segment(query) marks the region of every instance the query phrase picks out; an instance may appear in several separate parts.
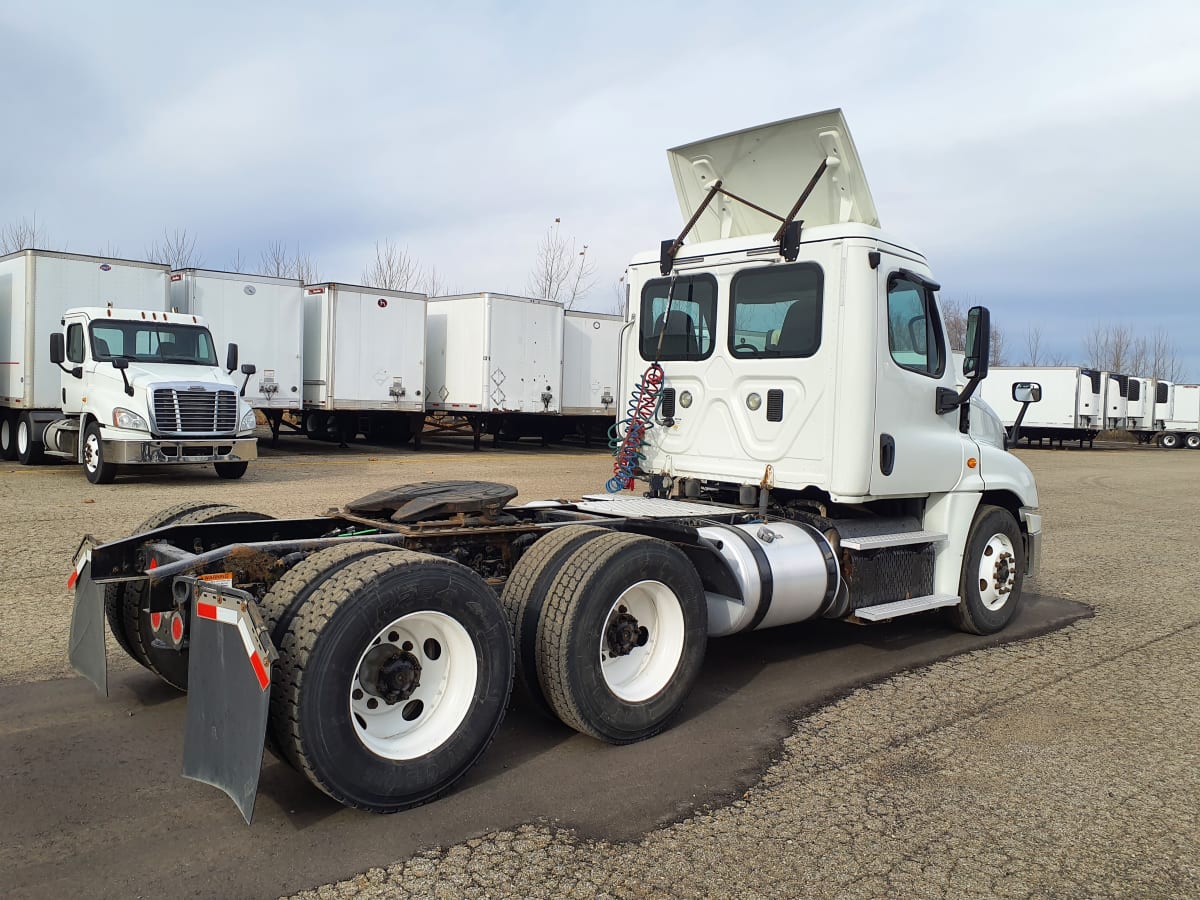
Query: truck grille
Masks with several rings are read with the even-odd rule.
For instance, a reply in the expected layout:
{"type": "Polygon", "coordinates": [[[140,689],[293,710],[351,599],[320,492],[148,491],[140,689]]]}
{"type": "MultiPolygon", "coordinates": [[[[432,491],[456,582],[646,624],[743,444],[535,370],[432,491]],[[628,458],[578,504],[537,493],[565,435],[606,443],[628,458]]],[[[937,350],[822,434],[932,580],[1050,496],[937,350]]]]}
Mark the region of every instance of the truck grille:
{"type": "Polygon", "coordinates": [[[236,393],[231,390],[181,390],[166,388],[153,391],[153,403],[157,429],[160,433],[173,435],[230,433],[236,431],[238,407],[236,393]]]}

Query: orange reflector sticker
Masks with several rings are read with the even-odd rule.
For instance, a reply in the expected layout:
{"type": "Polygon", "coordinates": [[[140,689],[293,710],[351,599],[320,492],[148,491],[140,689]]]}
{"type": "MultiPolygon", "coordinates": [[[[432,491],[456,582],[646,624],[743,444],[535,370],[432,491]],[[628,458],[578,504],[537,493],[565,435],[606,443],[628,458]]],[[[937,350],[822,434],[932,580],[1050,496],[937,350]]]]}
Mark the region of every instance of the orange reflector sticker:
{"type": "Polygon", "coordinates": [[[967,467],[970,469],[975,469],[977,465],[977,461],[974,457],[970,457],[967,461],[967,467]]]}

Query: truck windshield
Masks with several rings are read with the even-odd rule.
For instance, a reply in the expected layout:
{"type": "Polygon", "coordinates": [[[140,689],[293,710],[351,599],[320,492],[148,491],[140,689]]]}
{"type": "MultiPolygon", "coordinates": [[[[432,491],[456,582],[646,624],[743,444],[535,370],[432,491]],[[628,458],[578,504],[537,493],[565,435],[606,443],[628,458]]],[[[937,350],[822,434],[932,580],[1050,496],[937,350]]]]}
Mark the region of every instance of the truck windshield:
{"type": "Polygon", "coordinates": [[[168,363],[217,366],[217,356],[211,336],[206,328],[188,325],[177,325],[161,322],[106,321],[93,323],[89,329],[93,356],[98,361],[122,359],[138,362],[168,363]]]}

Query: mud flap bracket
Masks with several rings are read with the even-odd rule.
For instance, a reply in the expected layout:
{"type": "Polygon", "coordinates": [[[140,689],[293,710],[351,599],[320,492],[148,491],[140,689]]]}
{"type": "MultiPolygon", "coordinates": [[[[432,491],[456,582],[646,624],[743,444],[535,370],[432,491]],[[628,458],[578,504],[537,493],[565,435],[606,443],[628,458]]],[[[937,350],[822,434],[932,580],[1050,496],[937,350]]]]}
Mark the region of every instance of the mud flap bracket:
{"type": "Polygon", "coordinates": [[[254,598],[243,591],[206,582],[188,575],[175,578],[173,588],[179,598],[191,597],[189,632],[189,683],[183,766],[183,776],[221,789],[234,801],[247,824],[251,823],[262,762],[270,696],[271,665],[278,657],[254,598]]]}

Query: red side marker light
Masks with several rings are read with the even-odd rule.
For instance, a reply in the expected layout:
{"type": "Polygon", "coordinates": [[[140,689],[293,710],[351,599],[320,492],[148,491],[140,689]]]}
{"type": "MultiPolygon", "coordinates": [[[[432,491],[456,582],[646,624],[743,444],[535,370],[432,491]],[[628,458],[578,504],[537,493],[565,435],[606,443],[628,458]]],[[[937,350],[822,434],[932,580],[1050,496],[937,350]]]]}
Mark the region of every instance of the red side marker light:
{"type": "Polygon", "coordinates": [[[161,628],[162,614],[157,612],[155,612],[150,614],[150,619],[152,627],[156,632],[161,628]]]}

